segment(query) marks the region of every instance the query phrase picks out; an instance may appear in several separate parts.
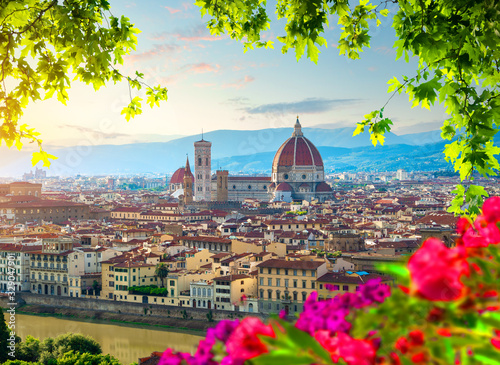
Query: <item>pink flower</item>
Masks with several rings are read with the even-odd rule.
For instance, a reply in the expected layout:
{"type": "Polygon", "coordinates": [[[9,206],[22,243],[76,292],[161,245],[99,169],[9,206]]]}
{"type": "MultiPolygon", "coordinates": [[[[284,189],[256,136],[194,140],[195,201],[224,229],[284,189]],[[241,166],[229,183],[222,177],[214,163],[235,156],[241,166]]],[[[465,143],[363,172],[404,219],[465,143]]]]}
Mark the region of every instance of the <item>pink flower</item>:
{"type": "Polygon", "coordinates": [[[430,238],[424,242],[420,249],[411,257],[408,263],[408,267],[411,277],[411,286],[412,292],[432,301],[450,301],[455,300],[463,296],[465,287],[460,280],[461,276],[469,274],[469,269],[467,264],[465,251],[462,246],[451,249],[447,248],[442,242],[434,238],[430,238]]]}
{"type": "Polygon", "coordinates": [[[368,365],[375,364],[376,356],[376,351],[371,341],[355,339],[344,333],[339,332],[333,337],[331,336],[331,332],[326,330],[321,330],[316,332],[315,339],[331,354],[332,362],[337,363],[341,357],[348,365],[368,365]]]}
{"type": "Polygon", "coordinates": [[[460,218],[457,223],[457,232],[462,235],[462,240],[466,248],[467,247],[486,247],[490,244],[496,244],[500,243],[500,230],[497,225],[500,220],[500,197],[493,197],[486,200],[483,206],[483,215],[478,216],[472,225],[470,223],[466,218],[460,218]]]}
{"type": "Polygon", "coordinates": [[[483,215],[488,222],[494,223],[500,221],[500,198],[499,196],[495,196],[488,199],[484,202],[482,209],[483,211],[483,215]]]}
{"type": "Polygon", "coordinates": [[[238,362],[250,359],[264,353],[268,352],[266,345],[261,342],[257,335],[269,336],[270,337],[275,337],[274,331],[270,325],[264,325],[258,318],[252,317],[244,318],[228,339],[226,343],[226,349],[230,357],[238,362]]]}

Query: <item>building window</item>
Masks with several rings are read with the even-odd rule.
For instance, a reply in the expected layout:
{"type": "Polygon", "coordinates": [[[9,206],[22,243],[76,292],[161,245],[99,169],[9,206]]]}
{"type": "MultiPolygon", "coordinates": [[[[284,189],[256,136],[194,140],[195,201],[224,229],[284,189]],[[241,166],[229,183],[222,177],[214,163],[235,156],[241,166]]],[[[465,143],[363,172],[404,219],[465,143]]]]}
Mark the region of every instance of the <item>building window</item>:
{"type": "Polygon", "coordinates": [[[304,279],[302,282],[302,288],[307,288],[307,283],[304,279]]]}
{"type": "Polygon", "coordinates": [[[268,278],[268,286],[272,286],[272,279],[270,278],[268,278]]]}
{"type": "Polygon", "coordinates": [[[348,285],[344,285],[343,287],[343,291],[348,291],[349,289],[348,285]]]}
{"type": "Polygon", "coordinates": [[[276,286],[279,287],[280,287],[280,278],[277,278],[276,281],[276,286]]]}

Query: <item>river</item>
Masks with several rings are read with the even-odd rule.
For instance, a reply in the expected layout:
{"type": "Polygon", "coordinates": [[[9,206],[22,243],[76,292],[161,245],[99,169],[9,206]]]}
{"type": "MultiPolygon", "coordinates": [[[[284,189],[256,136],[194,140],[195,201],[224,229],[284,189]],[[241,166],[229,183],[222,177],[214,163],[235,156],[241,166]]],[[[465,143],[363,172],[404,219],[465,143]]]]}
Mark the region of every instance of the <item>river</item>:
{"type": "Polygon", "coordinates": [[[52,317],[46,317],[21,314],[16,314],[16,334],[24,340],[28,334],[42,340],[48,337],[54,337],[68,332],[79,333],[90,336],[100,343],[104,354],[110,354],[120,360],[123,365],[128,365],[142,357],[147,357],[154,351],[164,351],[168,346],[178,351],[193,353],[198,343],[202,339],[201,335],[196,335],[179,331],[157,329],[153,327],[136,325],[130,326],[110,324],[100,321],[89,321],[71,320],[52,317]]]}

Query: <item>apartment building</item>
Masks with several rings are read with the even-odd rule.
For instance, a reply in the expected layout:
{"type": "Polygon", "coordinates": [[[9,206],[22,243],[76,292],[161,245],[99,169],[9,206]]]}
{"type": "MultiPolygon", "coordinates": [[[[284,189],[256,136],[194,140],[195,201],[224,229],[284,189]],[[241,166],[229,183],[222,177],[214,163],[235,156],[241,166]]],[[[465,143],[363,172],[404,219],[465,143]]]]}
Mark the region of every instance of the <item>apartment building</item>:
{"type": "Polygon", "coordinates": [[[73,240],[70,238],[53,238],[43,240],[41,250],[30,253],[31,292],[40,294],[64,296],[69,296],[69,286],[68,275],[84,274],[84,261],[83,252],[73,252],[73,240]]]}
{"type": "Polygon", "coordinates": [[[287,314],[301,312],[303,308],[303,304],[306,300],[307,296],[316,290],[316,279],[327,273],[327,264],[323,261],[289,261],[277,259],[270,259],[257,265],[258,273],[259,311],[266,313],[278,313],[283,309],[287,314]]]}
{"type": "Polygon", "coordinates": [[[7,291],[8,289],[12,289],[12,282],[14,291],[25,291],[30,289],[30,253],[38,251],[42,248],[40,245],[5,244],[0,244],[0,291],[7,291]]]}
{"type": "Polygon", "coordinates": [[[236,311],[249,312],[256,312],[257,310],[256,306],[257,302],[249,299],[255,299],[257,295],[257,277],[241,274],[237,274],[235,275],[230,275],[217,277],[213,279],[214,285],[215,309],[236,311]]]}

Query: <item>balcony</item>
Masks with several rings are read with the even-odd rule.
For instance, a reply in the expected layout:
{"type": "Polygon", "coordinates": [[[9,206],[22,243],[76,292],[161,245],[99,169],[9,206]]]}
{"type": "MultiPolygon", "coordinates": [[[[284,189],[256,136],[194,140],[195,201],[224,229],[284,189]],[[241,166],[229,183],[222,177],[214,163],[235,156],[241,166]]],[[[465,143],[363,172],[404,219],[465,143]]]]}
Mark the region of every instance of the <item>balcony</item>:
{"type": "Polygon", "coordinates": [[[62,272],[66,272],[69,270],[66,268],[52,268],[38,267],[34,267],[33,270],[38,271],[47,271],[62,272]]]}

